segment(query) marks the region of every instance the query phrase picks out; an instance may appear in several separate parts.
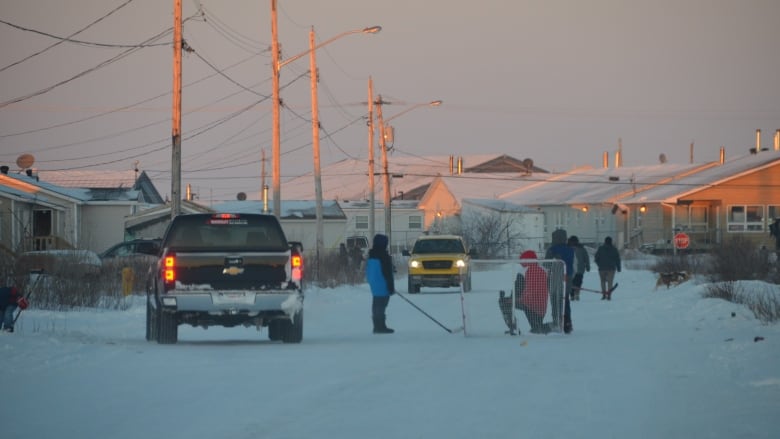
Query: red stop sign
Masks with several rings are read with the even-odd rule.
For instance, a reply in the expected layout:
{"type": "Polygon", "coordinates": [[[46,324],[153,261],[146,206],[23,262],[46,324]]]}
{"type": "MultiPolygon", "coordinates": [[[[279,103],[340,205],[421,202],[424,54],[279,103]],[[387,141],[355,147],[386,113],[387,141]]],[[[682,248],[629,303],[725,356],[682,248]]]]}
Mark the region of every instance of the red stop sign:
{"type": "Polygon", "coordinates": [[[688,248],[690,244],[690,240],[688,235],[684,232],[680,232],[674,235],[674,242],[675,248],[680,249],[684,249],[688,248]]]}

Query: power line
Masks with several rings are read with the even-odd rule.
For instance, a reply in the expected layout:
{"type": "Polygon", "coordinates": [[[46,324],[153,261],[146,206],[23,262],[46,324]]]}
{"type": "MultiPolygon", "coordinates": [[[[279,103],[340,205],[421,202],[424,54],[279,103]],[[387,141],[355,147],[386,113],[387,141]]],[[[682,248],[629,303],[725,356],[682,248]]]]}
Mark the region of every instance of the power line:
{"type": "MultiPolygon", "coordinates": [[[[0,23],[2,23],[20,30],[39,34],[59,40],[57,42],[20,60],[12,63],[4,67],[0,68],[0,72],[24,62],[41,54],[67,41],[76,43],[85,44],[84,42],[72,40],[72,37],[79,34],[105,19],[126,6],[134,0],[127,0],[126,2],[120,5],[101,17],[86,26],[64,38],[55,36],[44,32],[23,27],[0,19],[0,23]]],[[[123,46],[126,47],[139,47],[137,46],[123,46]]],[[[119,46],[113,45],[110,47],[121,47],[119,46]]]]}
{"type": "MultiPolygon", "coordinates": [[[[124,51],[119,54],[104,61],[95,66],[81,72],[67,79],[58,82],[54,84],[34,92],[0,103],[0,108],[24,101],[46,93],[54,89],[80,78],[120,60],[139,50],[139,47],[134,47],[124,51]]],[[[171,32],[170,28],[146,40],[147,41],[154,41],[162,37],[171,32]]]]}
{"type": "MultiPolygon", "coordinates": [[[[133,108],[160,98],[171,95],[169,91],[146,99],[124,106],[83,118],[50,126],[38,128],[20,132],[5,134],[0,134],[0,138],[4,138],[17,136],[35,133],[76,124],[133,108]]],[[[185,89],[212,78],[220,73],[214,73],[188,83],[183,86],[185,89]]],[[[250,56],[227,67],[222,70],[229,70],[235,67],[251,60],[255,56],[250,56]]],[[[249,87],[255,87],[269,80],[270,78],[255,84],[249,87]]],[[[234,93],[220,99],[221,100],[237,95],[239,93],[234,93]]],[[[210,105],[220,101],[216,101],[209,104],[210,105]]],[[[45,148],[41,150],[46,150],[49,148],[45,148]]]]}
{"type": "Polygon", "coordinates": [[[228,24],[217,16],[207,8],[200,4],[203,14],[204,21],[215,31],[221,35],[227,40],[233,42],[234,45],[248,52],[254,53],[258,51],[266,52],[270,51],[269,44],[265,45],[266,49],[262,49],[262,43],[246,36],[233,28],[228,24]]]}

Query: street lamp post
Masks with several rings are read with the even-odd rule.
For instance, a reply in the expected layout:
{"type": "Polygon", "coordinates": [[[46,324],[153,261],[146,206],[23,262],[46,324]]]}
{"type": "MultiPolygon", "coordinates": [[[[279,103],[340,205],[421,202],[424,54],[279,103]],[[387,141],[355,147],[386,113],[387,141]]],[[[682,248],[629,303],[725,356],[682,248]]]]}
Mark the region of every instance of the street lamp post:
{"type": "Polygon", "coordinates": [[[381,31],[381,26],[375,26],[343,32],[315,46],[304,52],[282,61],[279,61],[277,28],[276,23],[276,0],[271,0],[272,12],[272,70],[273,68],[272,87],[273,126],[272,135],[272,162],[273,208],[274,214],[278,219],[281,211],[280,178],[280,163],[281,147],[280,124],[280,96],[279,73],[282,67],[305,56],[326,45],[338,39],[351,34],[364,33],[372,34],[381,31]]]}
{"type": "MultiPolygon", "coordinates": [[[[392,216],[391,209],[391,193],[389,168],[387,156],[387,146],[386,146],[388,122],[401,116],[417,108],[424,107],[436,107],[441,105],[443,101],[439,100],[414,105],[399,113],[392,116],[387,119],[383,119],[382,104],[387,104],[388,102],[383,101],[380,94],[374,103],[377,109],[377,119],[379,126],[379,138],[380,148],[382,156],[383,168],[384,210],[385,224],[385,233],[392,249],[392,239],[391,220],[392,216]]],[[[375,209],[372,203],[370,209],[375,209]]]]}

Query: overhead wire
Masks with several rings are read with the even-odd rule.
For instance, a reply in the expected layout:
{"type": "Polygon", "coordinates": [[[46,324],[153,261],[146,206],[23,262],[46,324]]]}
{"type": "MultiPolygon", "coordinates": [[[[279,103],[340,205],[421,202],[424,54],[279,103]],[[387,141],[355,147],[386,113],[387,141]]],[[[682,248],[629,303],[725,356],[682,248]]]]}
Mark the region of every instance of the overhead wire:
{"type": "MultiPolygon", "coordinates": [[[[119,54],[101,62],[97,65],[88,69],[84,70],[69,78],[58,82],[37,91],[2,102],[0,102],[0,109],[16,103],[21,102],[46,93],[61,86],[83,77],[114,63],[132,54],[141,49],[138,47],[134,47],[123,51],[119,54]]],[[[147,41],[155,41],[171,32],[170,28],[146,40],[147,41]]]]}
{"type": "Polygon", "coordinates": [[[270,44],[264,44],[249,37],[236,30],[206,7],[201,5],[203,13],[204,21],[216,32],[223,36],[227,40],[231,42],[237,47],[250,53],[265,52],[270,52],[270,44]]]}
{"type": "Polygon", "coordinates": [[[126,6],[134,0],[127,0],[106,14],[95,20],[84,27],[71,34],[67,37],[62,38],[43,32],[17,25],[1,19],[0,22],[9,26],[23,31],[36,33],[57,39],[57,42],[41,50],[19,60],[0,68],[0,73],[8,69],[35,57],[65,42],[78,42],[72,39],[72,38],[107,18],[113,14],[126,6]]]}
{"type": "MultiPolygon", "coordinates": [[[[0,134],[0,138],[4,138],[17,136],[35,133],[63,127],[80,123],[115,113],[124,111],[172,94],[171,90],[137,102],[79,119],[54,125],[14,133],[0,134]]],[[[219,75],[219,73],[213,73],[183,85],[184,90],[185,89],[219,75]]],[[[238,61],[222,70],[229,70],[253,59],[253,55],[238,61]]],[[[249,87],[255,87],[270,80],[269,79],[257,83],[249,87]]],[[[228,96],[231,98],[234,94],[228,96]]]]}

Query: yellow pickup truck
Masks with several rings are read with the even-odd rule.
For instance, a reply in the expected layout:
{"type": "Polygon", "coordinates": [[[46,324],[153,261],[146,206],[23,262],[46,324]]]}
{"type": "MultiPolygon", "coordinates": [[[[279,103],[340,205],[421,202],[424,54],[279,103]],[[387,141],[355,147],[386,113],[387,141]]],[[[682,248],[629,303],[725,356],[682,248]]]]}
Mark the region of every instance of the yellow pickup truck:
{"type": "Polygon", "coordinates": [[[408,294],[419,293],[421,287],[447,287],[462,286],[464,292],[471,291],[471,258],[474,254],[473,250],[469,251],[465,242],[462,237],[455,235],[427,235],[418,237],[411,251],[405,249],[402,254],[409,257],[408,264],[408,294]]]}

